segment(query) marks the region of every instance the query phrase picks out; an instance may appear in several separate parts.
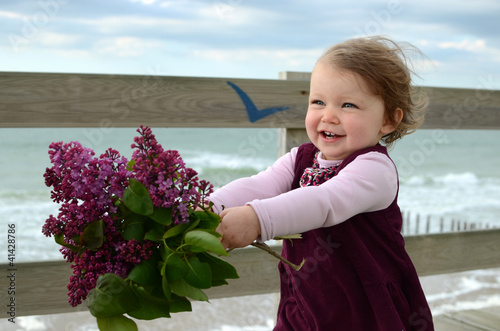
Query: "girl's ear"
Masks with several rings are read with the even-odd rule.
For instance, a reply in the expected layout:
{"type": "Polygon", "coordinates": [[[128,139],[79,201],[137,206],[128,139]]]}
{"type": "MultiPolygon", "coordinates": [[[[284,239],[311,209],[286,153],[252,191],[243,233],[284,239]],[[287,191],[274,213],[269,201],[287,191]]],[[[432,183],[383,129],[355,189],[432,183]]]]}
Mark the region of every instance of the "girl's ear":
{"type": "Polygon", "coordinates": [[[402,120],[403,118],[403,111],[401,108],[397,108],[394,113],[393,121],[386,116],[385,120],[381,129],[381,133],[386,134],[393,132],[402,120]]]}

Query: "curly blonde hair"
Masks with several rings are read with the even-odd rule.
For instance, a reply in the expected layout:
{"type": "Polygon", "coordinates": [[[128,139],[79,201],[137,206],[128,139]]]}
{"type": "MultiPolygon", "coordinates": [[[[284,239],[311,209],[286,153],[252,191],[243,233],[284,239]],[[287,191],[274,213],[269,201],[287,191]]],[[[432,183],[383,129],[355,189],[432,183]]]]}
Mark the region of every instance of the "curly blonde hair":
{"type": "Polygon", "coordinates": [[[416,75],[410,68],[410,60],[409,53],[424,57],[418,48],[408,43],[397,43],[387,38],[379,36],[351,39],[331,47],[322,55],[318,61],[326,61],[342,69],[356,73],[363,78],[373,94],[381,96],[385,104],[385,111],[388,118],[395,127],[394,131],[383,136],[381,140],[389,147],[397,140],[408,134],[412,133],[423,123],[428,104],[428,97],[420,90],[412,86],[412,75],[416,75]],[[398,108],[402,109],[403,115],[401,122],[397,123],[396,112],[398,108]]]}

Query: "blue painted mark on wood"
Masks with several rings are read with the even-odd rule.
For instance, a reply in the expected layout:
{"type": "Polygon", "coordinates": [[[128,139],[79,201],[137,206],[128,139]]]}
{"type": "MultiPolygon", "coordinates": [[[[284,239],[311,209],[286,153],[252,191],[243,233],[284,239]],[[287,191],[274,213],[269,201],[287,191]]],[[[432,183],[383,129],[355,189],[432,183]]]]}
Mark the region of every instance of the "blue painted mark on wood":
{"type": "Polygon", "coordinates": [[[267,108],[259,110],[251,99],[243,90],[233,83],[227,80],[227,84],[231,86],[237,93],[243,102],[245,106],[250,122],[253,123],[265,117],[280,111],[290,109],[290,107],[277,107],[267,108]]]}

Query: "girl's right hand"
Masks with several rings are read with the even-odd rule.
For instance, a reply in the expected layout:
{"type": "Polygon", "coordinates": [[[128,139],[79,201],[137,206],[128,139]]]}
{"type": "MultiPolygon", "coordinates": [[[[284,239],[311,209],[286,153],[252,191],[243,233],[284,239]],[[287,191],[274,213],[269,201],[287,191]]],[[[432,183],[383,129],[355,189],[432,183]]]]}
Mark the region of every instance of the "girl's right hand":
{"type": "Polygon", "coordinates": [[[236,248],[245,247],[251,244],[260,236],[261,232],[260,223],[257,215],[252,207],[248,205],[247,206],[227,208],[220,213],[221,221],[220,226],[215,230],[222,235],[221,243],[226,248],[236,248]]]}

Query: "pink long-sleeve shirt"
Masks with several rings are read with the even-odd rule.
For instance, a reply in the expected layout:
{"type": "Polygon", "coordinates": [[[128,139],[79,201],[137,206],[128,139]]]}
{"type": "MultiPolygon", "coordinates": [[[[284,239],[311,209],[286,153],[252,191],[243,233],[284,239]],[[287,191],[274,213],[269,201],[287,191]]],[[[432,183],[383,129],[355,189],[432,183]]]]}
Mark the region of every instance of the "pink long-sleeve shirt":
{"type": "MultiPolygon", "coordinates": [[[[260,241],[266,241],[278,236],[301,233],[317,228],[333,226],[342,222],[357,214],[385,209],[393,202],[398,190],[397,170],[394,164],[386,155],[376,152],[372,152],[359,156],[344,168],[340,173],[321,185],[304,187],[294,190],[290,190],[294,176],[294,169],[298,148],[293,148],[290,152],[280,158],[270,167],[254,176],[238,179],[217,190],[208,199],[214,203],[213,211],[217,213],[221,212],[223,207],[227,208],[246,205],[252,206],[258,217],[261,228],[261,234],[260,241]]],[[[322,160],[321,152],[318,158],[320,167],[329,167],[342,161],[322,160]]]]}

